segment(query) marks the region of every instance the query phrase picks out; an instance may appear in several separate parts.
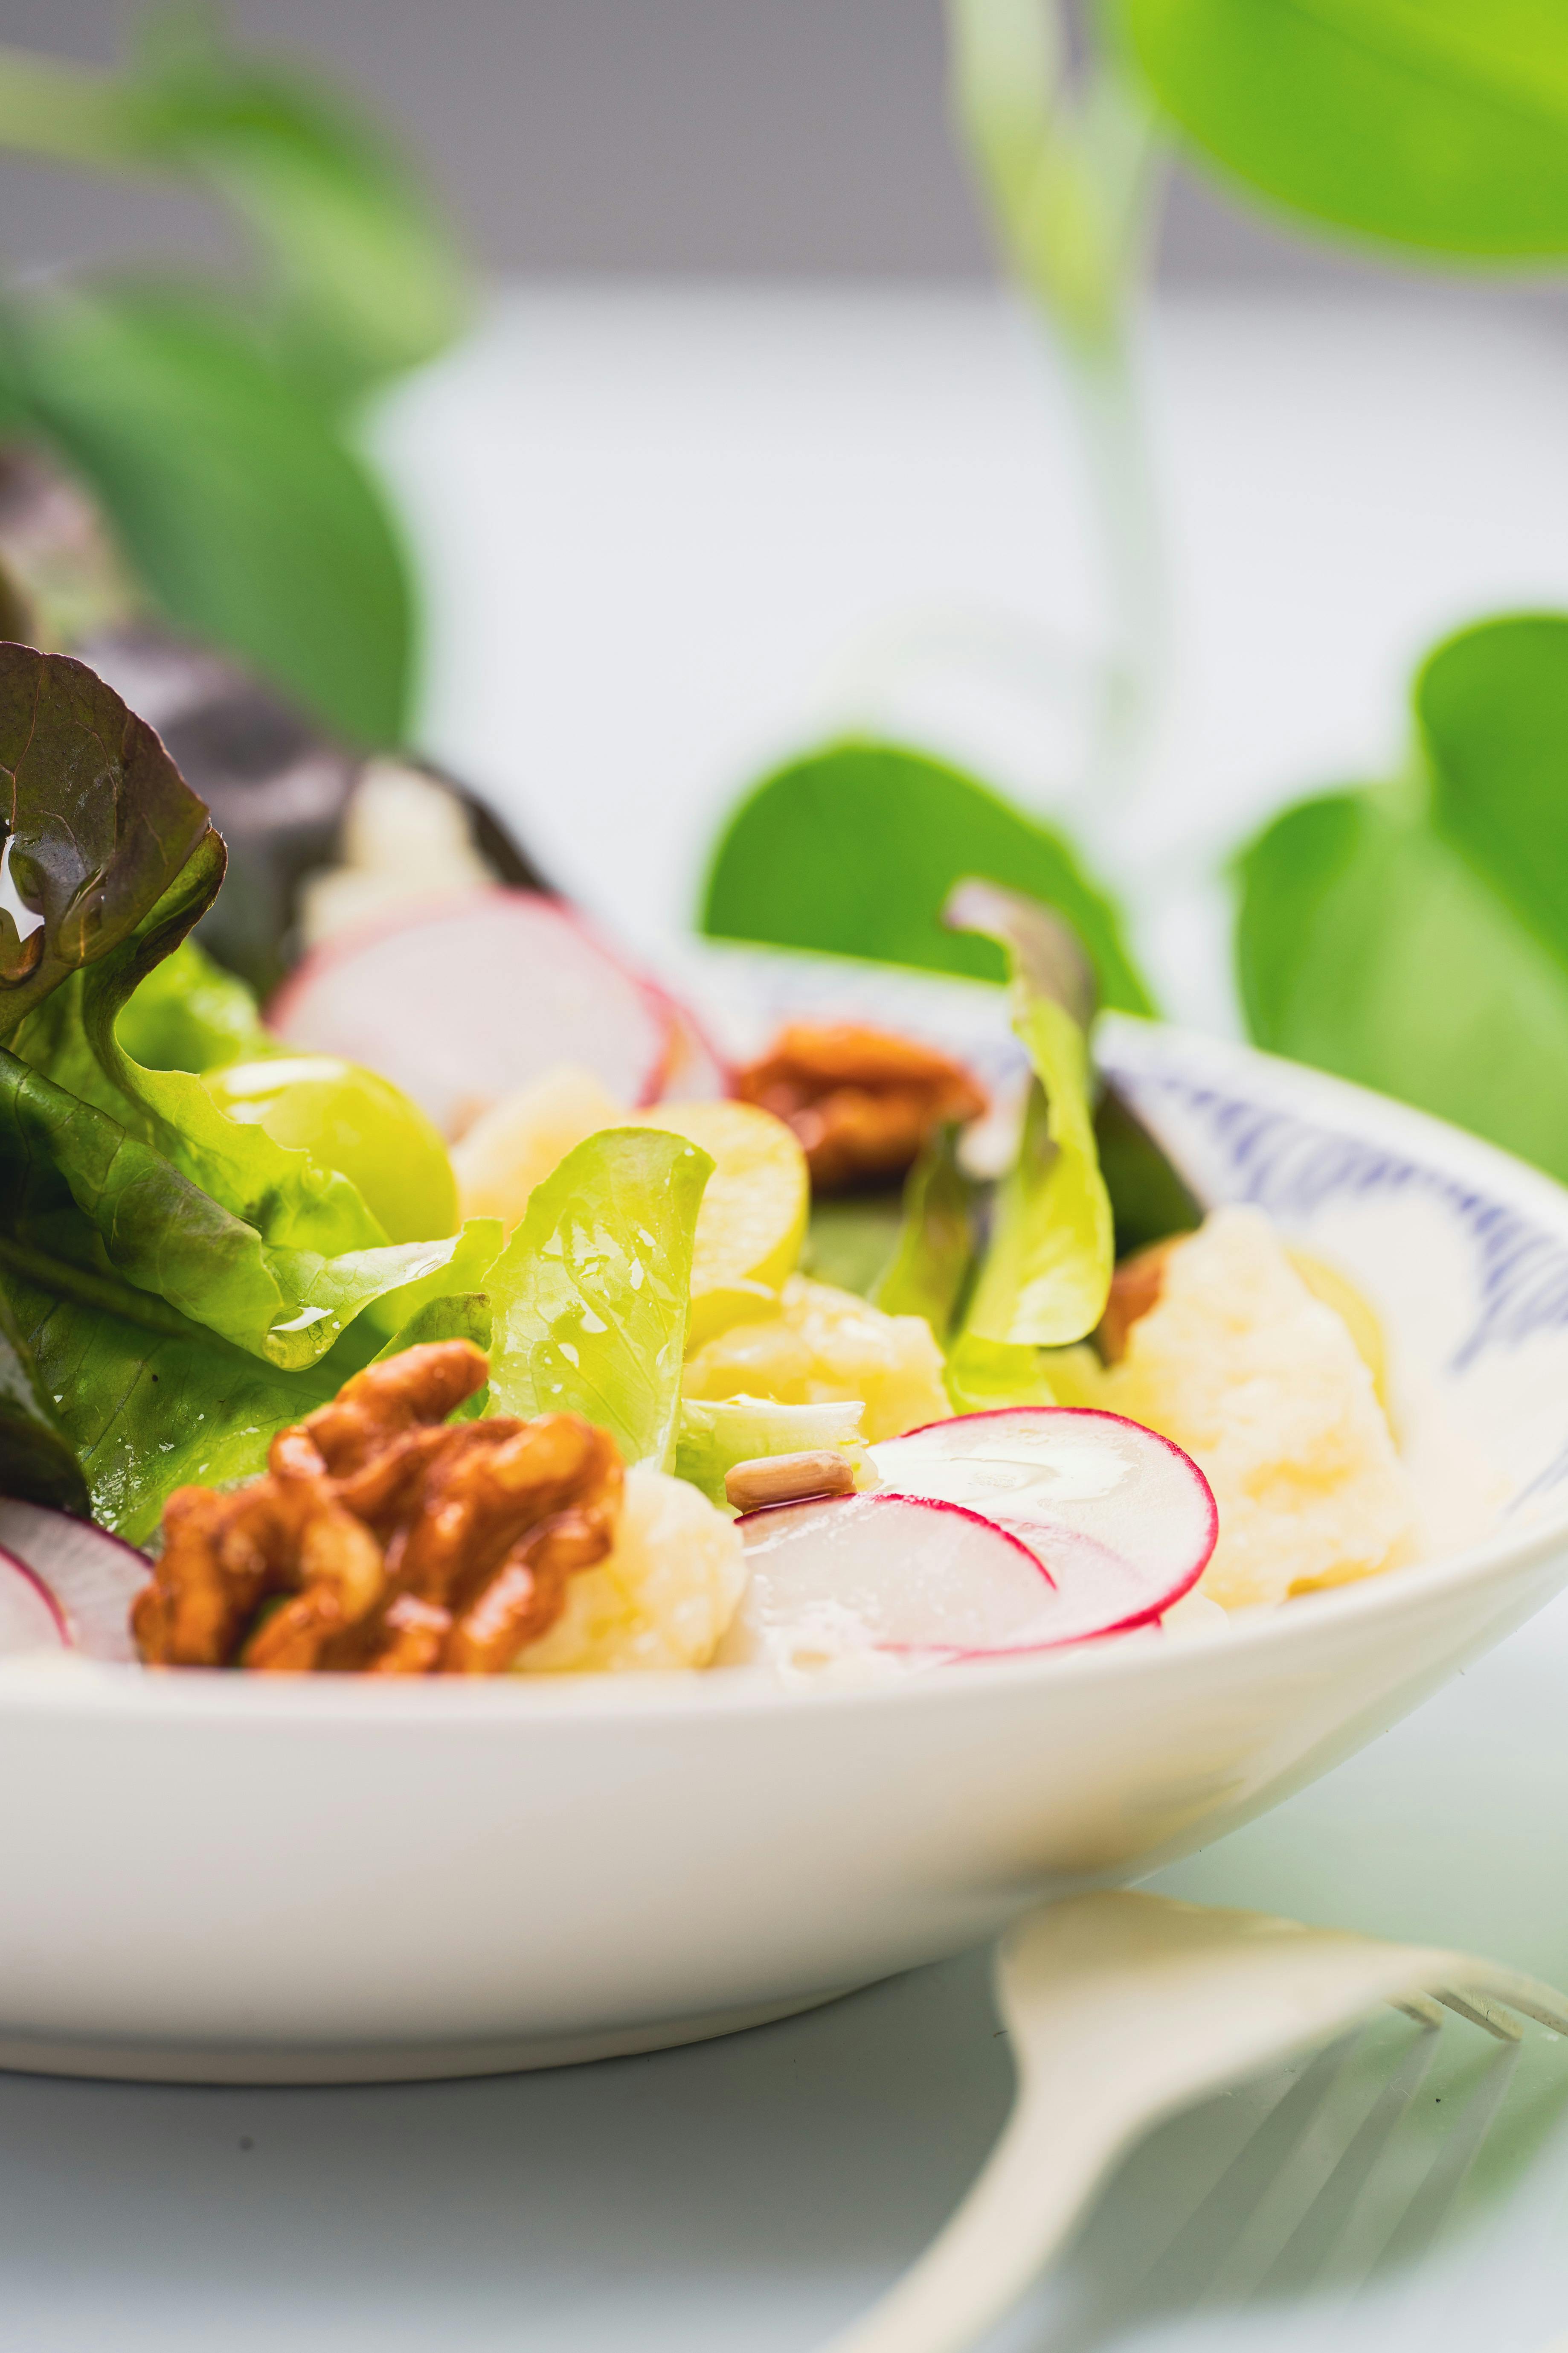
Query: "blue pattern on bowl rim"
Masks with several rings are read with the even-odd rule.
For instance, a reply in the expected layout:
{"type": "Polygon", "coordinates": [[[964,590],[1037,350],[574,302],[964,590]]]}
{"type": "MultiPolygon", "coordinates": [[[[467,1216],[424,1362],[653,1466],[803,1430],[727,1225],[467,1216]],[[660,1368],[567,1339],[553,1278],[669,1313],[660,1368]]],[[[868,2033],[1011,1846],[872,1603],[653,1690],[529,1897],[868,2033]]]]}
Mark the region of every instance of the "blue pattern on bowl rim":
{"type": "MultiPolygon", "coordinates": [[[[1495,1149],[1384,1098],[1232,1042],[1110,1014],[1097,1033],[1098,1056],[1207,1201],[1253,1203],[1297,1238],[1332,1233],[1332,1252],[1372,1294],[1394,1332],[1419,1320],[1428,1392],[1438,1391],[1489,1444],[1509,1492],[1498,1513],[1513,1514],[1568,1482],[1568,1191],[1495,1149]]],[[[710,1009],[721,1044],[732,1052],[752,1051],[783,1018],[861,1018],[905,1029],[963,1056],[994,1088],[1021,1075],[1022,1056],[1007,1027],[1003,992],[994,987],[834,958],[700,944],[684,962],[683,985],[710,1009]]]]}

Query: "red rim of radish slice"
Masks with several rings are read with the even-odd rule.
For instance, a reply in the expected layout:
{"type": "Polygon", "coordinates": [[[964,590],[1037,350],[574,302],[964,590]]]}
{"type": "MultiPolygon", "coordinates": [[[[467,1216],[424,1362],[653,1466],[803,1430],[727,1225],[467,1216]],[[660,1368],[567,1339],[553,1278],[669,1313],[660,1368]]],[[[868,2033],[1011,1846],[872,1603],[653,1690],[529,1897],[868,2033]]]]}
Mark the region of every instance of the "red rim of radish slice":
{"type": "MultiPolygon", "coordinates": [[[[45,1625],[53,1632],[53,1642],[25,1640],[15,1649],[0,1650],[0,1657],[35,1655],[39,1650],[74,1648],[67,1616],[48,1585],[26,1561],[7,1548],[0,1546],[0,1580],[19,1584],[26,1598],[24,1606],[33,1605],[37,1613],[41,1613],[40,1631],[45,1625]]],[[[4,1618],[5,1604],[0,1600],[0,1620],[4,1618]]]]}
{"type": "MultiPolygon", "coordinates": [[[[803,1534],[813,1526],[827,1540],[852,1524],[818,1515],[875,1502],[939,1505],[983,1525],[1027,1556],[1051,1592],[1057,1625],[1041,1624],[1033,1594],[1000,1584],[968,1594],[921,1591],[900,1567],[885,1587],[886,1564],[869,1567],[851,1555],[796,1567],[798,1607],[805,1611],[829,1605],[862,1614],[868,1641],[882,1651],[962,1659],[998,1658],[1079,1645],[1156,1622],[1197,1583],[1215,1548],[1219,1519],[1208,1481],[1183,1450],[1145,1426],[1100,1409],[1003,1408],[932,1423],[868,1450],[882,1484],[864,1495],[776,1507],[742,1522],[754,1546],[763,1522],[791,1511],[803,1534]],[[1079,1440],[1093,1429],[1117,1440],[1096,1468],[1096,1449],[1051,1461],[1048,1449],[988,1455],[963,1443],[981,1425],[1010,1420],[1034,1431],[1070,1427],[1079,1440]],[[1016,1633],[1006,1640],[957,1640],[943,1625],[954,1615],[1018,1610],[1016,1633]],[[888,1612],[908,1619],[911,1599],[931,1612],[929,1637],[887,1634],[888,1612]]],[[[785,1585],[757,1595],[752,1607],[757,1623],[788,1628],[791,1595],[785,1585]]]]}
{"type": "MultiPolygon", "coordinates": [[[[646,1056],[632,1057],[634,1074],[627,1085],[619,1071],[610,1074],[623,1082],[617,1090],[641,1107],[658,1099],[679,1049],[679,1016],[700,1039],[701,1033],[663,988],[626,962],[577,910],[552,894],[494,886],[471,891],[434,893],[352,925],[314,949],[278,987],[264,1010],[268,1028],[310,1050],[336,1051],[397,1080],[396,1055],[349,1049],[355,1039],[317,1047],[310,1035],[310,1021],[301,1009],[334,974],[390,942],[462,917],[466,909],[480,915],[507,906],[525,914],[531,924],[542,918],[563,926],[635,998],[651,1031],[646,1056]]],[[[541,1063],[574,1058],[568,1049],[541,1063]]],[[[505,1080],[492,1091],[500,1095],[512,1090],[505,1080]]]]}
{"type": "Polygon", "coordinates": [[[59,1647],[98,1660],[116,1663],[133,1663],[137,1656],[129,1626],[129,1605],[152,1574],[148,1558],[132,1546],[94,1524],[48,1507],[12,1498],[0,1498],[0,1567],[15,1569],[45,1604],[57,1630],[59,1647]]]}
{"type": "MultiPolygon", "coordinates": [[[[884,1482],[879,1493],[919,1493],[903,1486],[895,1470],[888,1475],[888,1459],[911,1442],[997,1421],[1095,1423],[1134,1434],[1139,1450],[1157,1450],[1181,1474],[1184,1487],[1200,1503],[1205,1525],[1179,1575],[1149,1598],[1098,1624],[1058,1638],[1050,1646],[1106,1637],[1155,1623],[1198,1583],[1212,1556],[1220,1532],[1217,1505],[1205,1474],[1186,1452],[1163,1434],[1128,1418],[1099,1408],[1020,1406],[994,1408],[923,1425],[870,1447],[868,1452],[884,1482]]],[[[1055,1587],[1063,1591],[1066,1578],[1052,1574],[1048,1551],[1037,1548],[1048,1537],[1059,1569],[1066,1569],[1072,1553],[1096,1552],[1121,1570],[1131,1566],[1126,1553],[1052,1514],[994,1513],[971,1501],[968,1507],[997,1523],[1036,1552],[1055,1587]],[[1032,1538],[1031,1528],[1039,1527],[1041,1538],[1032,1538]]]]}
{"type": "Polygon", "coordinates": [[[1052,1581],[1037,1554],[1007,1528],[943,1496],[872,1493],[837,1494],[749,1512],[738,1524],[748,1549],[750,1580],[726,1648],[732,1663],[767,1653],[781,1634],[788,1651],[823,1643],[823,1618],[831,1622],[826,1645],[935,1662],[991,1656],[993,1650],[1023,1650],[1024,1645],[989,1645],[974,1634],[1002,1592],[1005,1617],[1033,1624],[1051,1603],[1052,1581]],[[949,1559],[940,1593],[948,1629],[920,1628],[920,1568],[929,1570],[942,1543],[961,1547],[967,1565],[955,1577],[949,1559]],[[876,1570],[856,1588],[856,1570],[866,1567],[865,1525],[868,1519],[882,1554],[876,1570]],[[783,1576],[765,1559],[772,1544],[789,1544],[806,1538],[783,1576]],[[835,1545],[858,1527],[861,1538],[847,1561],[835,1556],[835,1545]],[[910,1624],[910,1596],[917,1596],[910,1624]]]}

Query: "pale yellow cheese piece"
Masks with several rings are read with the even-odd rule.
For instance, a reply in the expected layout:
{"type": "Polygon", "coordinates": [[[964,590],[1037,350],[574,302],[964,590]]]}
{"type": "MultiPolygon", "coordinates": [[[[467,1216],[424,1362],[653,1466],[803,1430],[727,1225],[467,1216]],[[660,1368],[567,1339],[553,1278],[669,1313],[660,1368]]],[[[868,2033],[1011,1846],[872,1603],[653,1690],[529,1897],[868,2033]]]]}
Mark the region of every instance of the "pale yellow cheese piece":
{"type": "Polygon", "coordinates": [[[1415,1500],[1368,1369],[1342,1315],[1310,1291],[1266,1217],[1252,1208],[1217,1210],[1170,1255],[1159,1303],[1131,1329],[1123,1362],[1103,1373],[1091,1401],[1157,1430],[1190,1453],[1209,1478],[1218,1507],[1221,1535],[1201,1589],[1227,1609],[1278,1602],[1296,1593],[1377,1574],[1410,1557],[1415,1524],[1415,1500]]]}
{"type": "Polygon", "coordinates": [[[626,1473],[625,1498],[613,1547],[604,1561],[570,1577],[563,1612],[550,1630],[517,1657],[513,1672],[531,1673],[647,1672],[700,1669],[709,1665],[730,1626],[744,1588],[746,1574],[740,1530],[693,1486],[644,1465],[626,1473]]]}
{"type": "Polygon", "coordinates": [[[742,1395],[795,1404],[862,1400],[866,1408],[864,1436],[871,1443],[951,1415],[943,1383],[942,1354],[924,1319],[914,1315],[889,1316],[852,1293],[795,1275],[784,1283],[777,1314],[738,1323],[700,1346],[688,1361],[683,1387],[689,1398],[716,1400],[742,1395]]]}
{"type": "Polygon", "coordinates": [[[593,1072],[575,1066],[561,1066],[489,1106],[449,1150],[463,1217],[499,1217],[510,1231],[523,1216],[531,1192],[571,1150],[598,1130],[625,1123],[631,1115],[622,1110],[593,1072]]]}

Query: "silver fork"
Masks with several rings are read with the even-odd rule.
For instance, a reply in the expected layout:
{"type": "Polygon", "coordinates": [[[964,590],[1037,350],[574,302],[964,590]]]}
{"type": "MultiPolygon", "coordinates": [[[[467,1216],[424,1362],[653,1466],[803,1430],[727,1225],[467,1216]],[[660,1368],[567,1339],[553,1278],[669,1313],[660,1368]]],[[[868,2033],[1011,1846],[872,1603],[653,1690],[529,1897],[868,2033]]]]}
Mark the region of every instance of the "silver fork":
{"type": "Polygon", "coordinates": [[[1246,1912],[1205,1909],[1140,1894],[1101,1892],[1051,1905],[1025,1920],[1002,1941],[996,1966],[997,1999],[1019,2073],[1014,2110],[989,2162],[949,2224],[888,2295],[825,2348],[825,2353],[961,2353],[1009,2311],[1066,2241],[1118,2161],[1154,2125],[1269,2065],[1320,2048],[1385,2003],[1434,2026],[1446,2008],[1508,2042],[1520,2039],[1521,2015],[1568,2036],[1568,1997],[1499,1964],[1439,1948],[1396,1946],[1246,1912]]]}

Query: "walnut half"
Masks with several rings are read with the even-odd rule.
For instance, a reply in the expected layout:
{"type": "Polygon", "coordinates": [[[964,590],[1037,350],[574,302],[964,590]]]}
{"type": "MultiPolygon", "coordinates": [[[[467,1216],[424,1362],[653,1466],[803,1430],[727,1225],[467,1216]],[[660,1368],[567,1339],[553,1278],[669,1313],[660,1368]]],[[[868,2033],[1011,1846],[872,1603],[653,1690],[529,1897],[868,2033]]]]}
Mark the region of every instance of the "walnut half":
{"type": "Polygon", "coordinates": [[[742,1098],[773,1113],[791,1126],[805,1151],[816,1191],[827,1192],[892,1179],[908,1170],[934,1129],[947,1122],[968,1122],[986,1110],[986,1094],[962,1065],[924,1044],[859,1024],[811,1025],[786,1025],[765,1055],[737,1072],[736,1088],[742,1098]]]}
{"type": "Polygon", "coordinates": [[[560,1615],[571,1574],[603,1559],[613,1543],[625,1473],[611,1437],[575,1415],[496,1416],[453,1425],[446,1417],[487,1379],[487,1358],[465,1340],[413,1347],[352,1377],[334,1400],[273,1440],[267,1474],[232,1493],[191,1486],[174,1492],[164,1508],[163,1554],[132,1609],[132,1633],[148,1664],[401,1674],[500,1672],[560,1615]]]}

